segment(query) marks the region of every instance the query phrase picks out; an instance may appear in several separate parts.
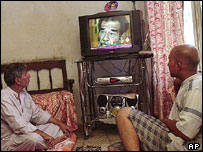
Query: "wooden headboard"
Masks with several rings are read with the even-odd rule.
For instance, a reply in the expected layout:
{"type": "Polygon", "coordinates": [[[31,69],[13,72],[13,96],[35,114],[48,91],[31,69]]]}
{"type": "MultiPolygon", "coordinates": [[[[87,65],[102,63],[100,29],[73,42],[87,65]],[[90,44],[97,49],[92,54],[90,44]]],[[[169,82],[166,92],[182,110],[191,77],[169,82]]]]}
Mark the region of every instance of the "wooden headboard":
{"type": "MultiPolygon", "coordinates": [[[[54,91],[68,90],[69,91],[72,93],[73,93],[73,86],[74,80],[72,79],[68,79],[67,76],[66,65],[66,61],[64,60],[48,60],[48,61],[30,62],[25,63],[27,66],[27,70],[29,71],[31,70],[36,71],[37,75],[37,82],[38,90],[29,90],[27,91],[31,94],[37,94],[48,93],[54,91]],[[63,81],[63,88],[53,88],[53,80],[51,72],[52,68],[53,70],[54,68],[58,68],[61,69],[62,73],[63,81]],[[49,72],[49,78],[46,78],[50,80],[49,81],[51,88],[49,89],[40,89],[40,84],[39,71],[41,70],[48,70],[49,72]]],[[[6,68],[7,64],[3,65],[1,65],[1,74],[3,74],[6,68]]],[[[1,90],[2,88],[2,81],[3,81],[1,77],[1,90]]]]}

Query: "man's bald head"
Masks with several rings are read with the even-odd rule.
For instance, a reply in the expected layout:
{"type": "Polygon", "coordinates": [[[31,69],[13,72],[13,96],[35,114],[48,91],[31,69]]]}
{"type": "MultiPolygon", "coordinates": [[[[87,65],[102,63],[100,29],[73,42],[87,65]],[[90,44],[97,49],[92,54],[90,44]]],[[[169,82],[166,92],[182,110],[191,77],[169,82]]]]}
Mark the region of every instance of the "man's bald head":
{"type": "Polygon", "coordinates": [[[174,53],[174,55],[176,58],[176,60],[180,62],[186,66],[188,70],[196,70],[199,62],[200,61],[197,49],[193,46],[191,45],[186,44],[182,45],[179,45],[173,48],[171,52],[172,53],[174,53]]]}

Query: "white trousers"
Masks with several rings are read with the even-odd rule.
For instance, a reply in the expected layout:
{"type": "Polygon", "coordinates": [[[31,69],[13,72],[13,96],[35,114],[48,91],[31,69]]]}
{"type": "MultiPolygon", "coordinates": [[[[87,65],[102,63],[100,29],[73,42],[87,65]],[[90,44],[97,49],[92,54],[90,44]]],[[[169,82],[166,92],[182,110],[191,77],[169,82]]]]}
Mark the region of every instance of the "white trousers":
{"type": "MultiPolygon", "coordinates": [[[[34,132],[32,133],[16,135],[18,134],[12,134],[12,135],[5,138],[1,140],[1,150],[4,151],[33,151],[37,150],[46,149],[48,148],[46,144],[45,143],[44,139],[38,134],[34,132]]],[[[43,131],[54,138],[56,138],[63,135],[63,133],[62,131],[58,126],[51,123],[48,123],[48,124],[36,126],[38,129],[43,131]]]]}

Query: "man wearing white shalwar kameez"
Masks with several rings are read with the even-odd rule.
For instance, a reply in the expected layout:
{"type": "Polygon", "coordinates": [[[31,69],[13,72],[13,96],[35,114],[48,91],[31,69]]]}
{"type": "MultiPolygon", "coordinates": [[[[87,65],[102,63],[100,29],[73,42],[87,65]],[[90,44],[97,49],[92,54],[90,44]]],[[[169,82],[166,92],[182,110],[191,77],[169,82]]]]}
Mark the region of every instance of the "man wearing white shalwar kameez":
{"type": "Polygon", "coordinates": [[[15,63],[8,66],[7,70],[4,75],[5,82],[6,82],[8,87],[1,90],[1,151],[33,151],[38,150],[47,149],[62,141],[67,138],[70,132],[68,126],[54,118],[46,111],[43,110],[35,104],[31,97],[24,88],[29,84],[30,75],[26,69],[26,65],[19,63],[15,63]]]}

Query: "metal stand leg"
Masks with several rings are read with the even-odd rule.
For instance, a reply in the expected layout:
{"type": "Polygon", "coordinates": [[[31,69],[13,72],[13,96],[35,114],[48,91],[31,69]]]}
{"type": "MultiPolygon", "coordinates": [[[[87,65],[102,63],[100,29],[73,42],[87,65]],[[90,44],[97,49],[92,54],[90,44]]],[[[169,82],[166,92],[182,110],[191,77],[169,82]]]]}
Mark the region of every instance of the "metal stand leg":
{"type": "Polygon", "coordinates": [[[87,102],[86,86],[85,84],[86,80],[86,67],[85,62],[79,62],[77,63],[78,69],[79,78],[80,92],[81,104],[82,116],[83,124],[84,134],[84,138],[88,138],[89,134],[88,121],[88,117],[87,102]]]}

